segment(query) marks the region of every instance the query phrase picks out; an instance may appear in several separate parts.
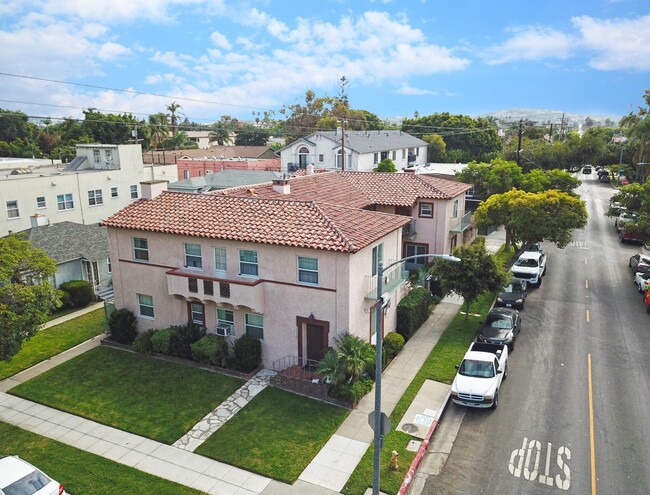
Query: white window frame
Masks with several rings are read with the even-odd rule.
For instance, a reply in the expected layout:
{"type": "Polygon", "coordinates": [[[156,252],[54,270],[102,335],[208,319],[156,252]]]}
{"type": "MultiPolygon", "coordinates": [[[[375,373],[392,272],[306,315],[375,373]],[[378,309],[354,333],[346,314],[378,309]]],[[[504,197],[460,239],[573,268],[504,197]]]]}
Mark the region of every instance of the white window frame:
{"type": "Polygon", "coordinates": [[[184,253],[185,267],[189,269],[198,270],[202,270],[202,249],[200,244],[192,243],[184,243],[184,253]],[[188,248],[193,249],[198,247],[198,253],[188,251],[188,248]]]}
{"type": "Polygon", "coordinates": [[[198,325],[205,326],[205,305],[199,302],[189,302],[190,310],[190,318],[191,322],[198,325]],[[201,311],[195,311],[195,307],[200,307],[201,311]],[[196,320],[195,315],[200,315],[200,319],[196,320]]]}
{"type": "Polygon", "coordinates": [[[396,152],[397,154],[396,150],[392,150],[392,160],[395,161],[396,159],[396,152]]]}
{"type": "Polygon", "coordinates": [[[148,238],[134,237],[132,238],[133,254],[133,259],[136,261],[145,262],[149,262],[149,255],[148,238]],[[136,245],[138,241],[143,241],[144,246],[140,245],[140,246],[136,245]],[[140,253],[144,253],[144,257],[142,254],[140,253]]]}
{"type": "Polygon", "coordinates": [[[318,258],[313,257],[297,256],[297,271],[298,275],[297,279],[298,283],[302,284],[311,285],[319,285],[319,262],[318,258]],[[304,262],[309,263],[315,263],[315,270],[313,267],[305,266],[304,262]],[[309,279],[315,277],[315,281],[309,279]],[[304,275],[306,279],[302,279],[304,275]]]}
{"type": "Polygon", "coordinates": [[[184,179],[189,179],[190,177],[190,172],[189,170],[185,170],[184,169],[183,174],[184,179]]]}
{"type": "Polygon", "coordinates": [[[89,190],[88,193],[88,200],[89,206],[96,206],[103,205],[103,194],[101,189],[97,189],[95,190],[89,190]]]}
{"type": "Polygon", "coordinates": [[[74,209],[74,201],[72,193],[66,193],[57,195],[57,211],[65,211],[74,209]]]}
{"type": "Polygon", "coordinates": [[[383,262],[383,242],[372,248],[372,276],[377,275],[378,271],[379,262],[383,262]]]}
{"type": "Polygon", "coordinates": [[[43,209],[47,207],[46,199],[45,196],[40,196],[36,198],[37,206],[38,209],[43,209]]]}
{"type": "Polygon", "coordinates": [[[222,247],[213,247],[214,272],[216,274],[223,274],[227,273],[227,253],[226,248],[222,247]]]}
{"type": "Polygon", "coordinates": [[[454,219],[458,217],[459,209],[459,200],[457,199],[455,199],[453,203],[453,217],[454,219]]]}
{"type": "Polygon", "coordinates": [[[138,192],[137,185],[131,185],[130,187],[130,191],[131,199],[136,199],[139,197],[138,192]]]}
{"type": "Polygon", "coordinates": [[[118,198],[118,188],[116,187],[111,187],[111,198],[118,198]]]}
{"type": "Polygon", "coordinates": [[[20,218],[19,208],[18,204],[18,200],[10,200],[6,202],[7,216],[9,220],[20,218]]]}
{"type": "Polygon", "coordinates": [[[262,341],[264,340],[264,336],[263,315],[255,313],[245,313],[244,324],[244,330],[245,334],[250,335],[262,341]],[[255,324],[249,322],[249,317],[261,318],[261,325],[255,324]],[[260,332],[261,336],[255,335],[248,332],[252,330],[260,332]]]}
{"type": "Polygon", "coordinates": [[[257,278],[259,275],[259,261],[258,252],[254,250],[249,250],[239,249],[239,275],[245,277],[257,278]],[[250,253],[254,254],[255,261],[242,260],[242,255],[245,253],[250,253]],[[255,273],[246,273],[241,269],[245,266],[255,267],[254,268],[255,273]]]}
{"type": "Polygon", "coordinates": [[[100,149],[95,149],[97,148],[93,149],[93,160],[95,164],[97,164],[101,163],[101,153],[100,149]]]}
{"type": "Polygon", "coordinates": [[[153,299],[152,295],[141,294],[137,294],[138,299],[139,315],[142,318],[154,320],[155,315],[153,299]],[[150,314],[143,312],[143,308],[147,312],[150,308],[150,314]]]}
{"type": "Polygon", "coordinates": [[[324,154],[318,154],[318,160],[320,163],[324,162],[324,154]]]}
{"type": "Polygon", "coordinates": [[[217,319],[217,326],[222,325],[231,325],[232,331],[231,336],[234,336],[236,333],[235,328],[234,311],[227,309],[221,308],[217,308],[216,321],[217,319]]]}
{"type": "Polygon", "coordinates": [[[419,217],[424,218],[433,218],[433,204],[431,203],[419,203],[419,217]],[[430,211],[424,211],[428,209],[430,211]]]}
{"type": "Polygon", "coordinates": [[[379,162],[379,153],[374,153],[373,156],[373,164],[377,165],[379,162]]]}

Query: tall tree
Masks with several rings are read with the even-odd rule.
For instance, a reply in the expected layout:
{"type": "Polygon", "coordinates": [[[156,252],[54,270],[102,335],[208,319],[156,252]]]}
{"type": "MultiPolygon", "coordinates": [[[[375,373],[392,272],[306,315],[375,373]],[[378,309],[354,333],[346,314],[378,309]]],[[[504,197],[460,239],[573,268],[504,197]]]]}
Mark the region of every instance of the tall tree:
{"type": "Polygon", "coordinates": [[[172,136],[175,136],[178,129],[178,117],[176,113],[179,109],[182,109],[182,106],[174,101],[169,105],[165,106],[170,113],[170,117],[171,127],[172,136]]]}
{"type": "Polygon", "coordinates": [[[228,116],[222,116],[220,121],[213,123],[210,129],[209,136],[209,140],[211,143],[214,142],[221,146],[227,145],[231,143],[230,136],[233,128],[232,119],[228,116]]]}
{"type": "Polygon", "coordinates": [[[471,303],[475,301],[480,295],[487,291],[495,291],[504,285],[509,277],[505,269],[495,261],[495,257],[486,250],[484,243],[474,243],[460,246],[454,250],[453,255],[460,258],[460,262],[450,262],[438,259],[433,265],[432,272],[438,279],[443,293],[447,294],[451,292],[463,297],[465,305],[465,321],[468,317],[471,303]]]}
{"type": "Polygon", "coordinates": [[[634,163],[650,162],[650,90],[646,89],[643,98],[646,107],[640,107],[635,115],[632,111],[620,121],[620,126],[626,130],[629,140],[635,145],[636,149],[633,156],[634,163]]]}
{"type": "Polygon", "coordinates": [[[51,310],[60,305],[60,293],[50,286],[48,280],[56,271],[56,264],[40,249],[36,248],[22,236],[14,234],[0,239],[0,281],[4,282],[0,286],[0,360],[7,361],[20,350],[23,341],[34,335],[46,320],[51,310]],[[28,275],[35,285],[28,285],[25,281],[28,275]]]}
{"type": "Polygon", "coordinates": [[[147,116],[150,130],[150,144],[152,148],[158,148],[162,142],[169,136],[169,119],[167,114],[161,112],[147,116]]]}
{"type": "Polygon", "coordinates": [[[428,134],[421,137],[428,144],[427,157],[427,161],[433,163],[440,163],[444,160],[446,152],[446,144],[444,140],[441,135],[435,134],[428,134]]]}
{"type": "Polygon", "coordinates": [[[246,125],[236,131],[235,145],[240,146],[265,146],[269,138],[269,134],[267,130],[258,128],[252,125],[246,125]]]}

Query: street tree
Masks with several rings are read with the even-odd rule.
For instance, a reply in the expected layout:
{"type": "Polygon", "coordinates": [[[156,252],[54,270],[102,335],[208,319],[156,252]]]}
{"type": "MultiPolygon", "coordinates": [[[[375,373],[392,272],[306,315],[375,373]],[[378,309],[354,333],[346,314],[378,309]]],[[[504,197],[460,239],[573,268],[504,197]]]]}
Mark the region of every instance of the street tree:
{"type": "Polygon", "coordinates": [[[631,142],[635,147],[633,158],[634,163],[650,162],[650,90],[646,88],[643,98],[646,107],[640,107],[636,113],[631,112],[620,120],[620,126],[625,129],[628,137],[631,142]]]}
{"type": "Polygon", "coordinates": [[[431,270],[432,274],[438,278],[443,293],[448,294],[452,292],[464,298],[465,307],[465,320],[468,319],[471,304],[482,294],[487,291],[496,291],[506,283],[509,277],[506,270],[498,264],[494,256],[486,250],[484,243],[478,242],[459,246],[454,250],[453,255],[460,258],[460,262],[451,262],[443,260],[436,260],[431,270]]]}
{"type": "Polygon", "coordinates": [[[23,342],[33,336],[47,319],[52,309],[60,306],[60,292],[51,287],[48,280],[56,272],[56,264],[52,259],[48,258],[44,251],[33,246],[30,241],[17,234],[13,234],[0,239],[0,360],[7,361],[19,351],[23,342]],[[29,279],[31,284],[25,283],[29,279]]]}
{"type": "Polygon", "coordinates": [[[249,124],[237,129],[236,131],[235,144],[237,146],[264,146],[268,142],[269,134],[267,130],[259,128],[249,124]]]}
{"type": "Polygon", "coordinates": [[[444,140],[441,135],[435,134],[426,134],[422,138],[428,145],[427,157],[427,161],[433,163],[440,163],[444,160],[446,151],[446,144],[444,140]]]}
{"type": "Polygon", "coordinates": [[[396,172],[396,168],[394,162],[389,158],[387,158],[383,160],[372,170],[375,172],[396,172]]]}
{"type": "Polygon", "coordinates": [[[573,230],[583,228],[587,222],[587,213],[584,201],[580,200],[576,195],[556,190],[550,190],[539,192],[528,192],[517,189],[513,189],[505,193],[493,195],[479,205],[474,215],[477,226],[481,228],[493,225],[503,225],[506,233],[505,249],[509,249],[512,243],[527,243],[542,241],[554,242],[558,247],[563,248],[570,242],[573,230]]]}
{"type": "Polygon", "coordinates": [[[456,174],[457,179],[462,182],[468,183],[474,185],[474,194],[483,200],[494,194],[503,193],[519,185],[521,181],[522,171],[520,167],[514,162],[497,158],[488,163],[480,162],[482,163],[473,162],[461,171],[456,174]]]}

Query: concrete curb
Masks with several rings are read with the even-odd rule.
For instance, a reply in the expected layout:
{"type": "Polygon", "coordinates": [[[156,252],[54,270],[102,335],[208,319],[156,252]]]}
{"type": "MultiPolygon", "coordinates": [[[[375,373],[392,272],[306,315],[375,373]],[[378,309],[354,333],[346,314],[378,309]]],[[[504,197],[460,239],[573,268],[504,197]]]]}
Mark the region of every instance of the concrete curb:
{"type": "Polygon", "coordinates": [[[439,423],[440,418],[449,400],[450,394],[449,390],[429,429],[406,475],[398,492],[398,495],[405,495],[410,487],[411,483],[424,456],[429,445],[431,438],[439,423]]]}

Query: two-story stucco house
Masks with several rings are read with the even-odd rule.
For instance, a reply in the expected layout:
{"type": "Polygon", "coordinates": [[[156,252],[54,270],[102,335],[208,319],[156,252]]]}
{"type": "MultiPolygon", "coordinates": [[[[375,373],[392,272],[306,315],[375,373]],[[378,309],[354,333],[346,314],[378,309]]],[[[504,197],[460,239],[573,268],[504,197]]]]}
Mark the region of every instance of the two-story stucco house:
{"type": "Polygon", "coordinates": [[[36,214],[53,224],[64,221],[85,224],[96,223],[121,209],[139,197],[139,183],[145,180],[160,179],[175,181],[177,177],[177,165],[143,165],[141,145],[77,144],[76,157],[68,164],[47,164],[27,162],[25,166],[20,166],[19,161],[4,165],[0,161],[0,196],[2,200],[0,214],[0,235],[22,231],[32,226],[30,218],[36,214]]]}
{"type": "MultiPolygon", "coordinates": [[[[264,365],[270,367],[291,357],[320,360],[329,346],[335,346],[336,338],[347,332],[374,343],[375,334],[376,274],[379,261],[386,263],[400,259],[402,248],[402,227],[411,220],[407,217],[341,205],[333,201],[298,200],[281,196],[288,180],[277,180],[272,186],[280,196],[274,198],[229,196],[221,194],[192,194],[161,191],[166,185],[158,180],[142,184],[143,198],[102,222],[108,229],[116,307],[129,307],[138,317],[139,329],[156,328],[193,321],[203,325],[210,331],[234,339],[245,333],[261,339],[264,365]]],[[[386,293],[396,301],[385,310],[384,331],[396,329],[396,305],[406,291],[404,269],[386,272],[386,293]]]]}
{"type": "Polygon", "coordinates": [[[344,131],[340,128],[335,131],[320,131],[299,139],[280,149],[281,163],[281,172],[290,172],[301,169],[306,169],[307,165],[313,165],[315,169],[351,171],[372,171],[383,159],[390,158],[398,170],[426,164],[427,158],[427,142],[398,130],[344,131]]]}

